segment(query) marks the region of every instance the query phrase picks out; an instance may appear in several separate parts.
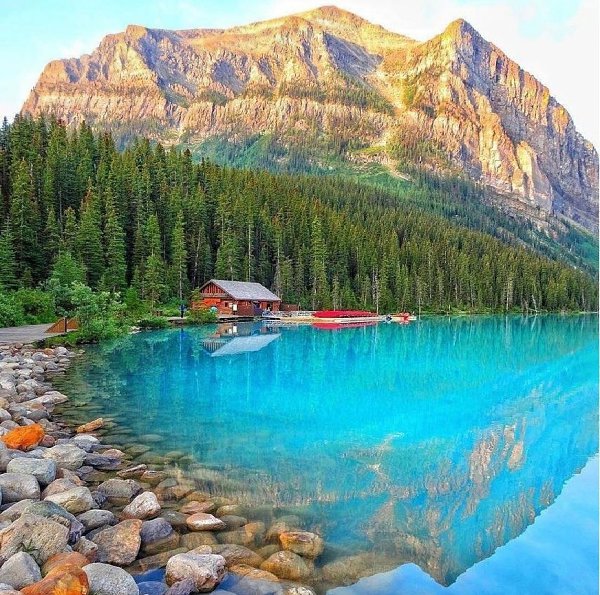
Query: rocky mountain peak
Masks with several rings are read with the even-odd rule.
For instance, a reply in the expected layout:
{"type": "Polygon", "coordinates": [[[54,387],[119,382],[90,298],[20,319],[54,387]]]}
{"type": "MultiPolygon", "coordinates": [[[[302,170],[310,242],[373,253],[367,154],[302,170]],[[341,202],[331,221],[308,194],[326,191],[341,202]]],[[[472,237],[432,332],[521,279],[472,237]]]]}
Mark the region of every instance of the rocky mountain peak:
{"type": "Polygon", "coordinates": [[[398,154],[442,175],[458,173],[488,187],[503,205],[543,227],[551,217],[559,217],[592,230],[597,229],[598,155],[593,146],[579,135],[566,109],[555,100],[548,89],[462,19],[450,23],[442,33],[422,43],[391,31],[335,6],[325,6],[307,12],[223,30],[211,29],[172,31],[130,25],[124,32],[106,36],[93,53],[79,58],[54,61],[45,68],[21,111],[28,114],[52,113],[73,125],[84,119],[96,129],[109,129],[124,139],[141,133],[165,144],[185,144],[196,151],[212,140],[239,145],[268,135],[278,154],[300,146],[315,168],[327,160],[332,146],[352,168],[372,161],[396,171],[398,154]]]}

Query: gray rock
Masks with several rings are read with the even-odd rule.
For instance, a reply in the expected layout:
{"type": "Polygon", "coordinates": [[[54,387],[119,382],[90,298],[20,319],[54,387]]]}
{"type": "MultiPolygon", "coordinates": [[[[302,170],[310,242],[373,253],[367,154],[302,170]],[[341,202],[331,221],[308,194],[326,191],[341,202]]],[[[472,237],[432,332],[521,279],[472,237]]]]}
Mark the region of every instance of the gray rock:
{"type": "Polygon", "coordinates": [[[154,517],[160,512],[161,508],[155,493],[147,491],[135,497],[132,502],[123,509],[123,514],[129,518],[146,519],[154,517]]]}
{"type": "Polygon", "coordinates": [[[7,466],[7,472],[12,473],[20,473],[33,475],[41,486],[45,486],[54,481],[56,474],[56,465],[55,461],[48,459],[37,459],[21,457],[11,459],[7,466]]]}
{"type": "Polygon", "coordinates": [[[71,470],[78,470],[83,464],[87,453],[83,449],[71,444],[59,444],[50,448],[44,453],[44,457],[54,460],[59,467],[71,470]]]}
{"type": "Polygon", "coordinates": [[[85,463],[96,468],[100,470],[118,470],[121,466],[121,460],[120,458],[108,456],[96,453],[88,453],[85,459],[85,463]]]}
{"type": "Polygon", "coordinates": [[[116,517],[111,511],[98,509],[91,509],[77,516],[77,518],[83,525],[86,531],[90,531],[97,528],[116,524],[116,517]]]}
{"type": "Polygon", "coordinates": [[[40,569],[33,557],[29,554],[25,552],[18,552],[10,557],[0,568],[0,582],[9,585],[15,589],[20,589],[42,579],[40,569]]]}
{"type": "Polygon", "coordinates": [[[142,525],[142,521],[135,519],[123,521],[115,526],[104,529],[93,536],[92,541],[98,545],[98,561],[123,566],[131,564],[135,560],[140,549],[141,543],[140,531],[142,525]]]}
{"type": "Polygon", "coordinates": [[[95,562],[97,558],[98,552],[98,546],[93,542],[85,537],[81,537],[73,547],[74,551],[75,551],[85,556],[91,562],[95,562]]]}
{"type": "Polygon", "coordinates": [[[45,498],[49,496],[63,492],[79,486],[72,481],[72,480],[64,478],[60,478],[55,480],[48,485],[42,492],[42,498],[45,498]]]}
{"type": "Polygon", "coordinates": [[[168,585],[172,585],[187,578],[193,579],[196,590],[205,591],[209,591],[215,588],[222,580],[225,574],[225,560],[221,555],[207,554],[183,553],[171,557],[167,563],[166,568],[165,579],[168,585]]]}
{"type": "Polygon", "coordinates": [[[131,500],[141,492],[142,488],[138,482],[131,479],[123,480],[125,479],[112,478],[102,483],[98,486],[97,490],[108,498],[116,499],[131,500]]]}
{"type": "Polygon", "coordinates": [[[170,524],[162,518],[155,519],[143,522],[140,534],[143,546],[165,538],[172,534],[173,530],[170,524]]]}
{"type": "Polygon", "coordinates": [[[139,590],[132,576],[122,569],[108,564],[98,563],[93,563],[82,567],[88,578],[90,590],[94,595],[139,595],[139,590]]]}
{"type": "Polygon", "coordinates": [[[47,501],[54,502],[72,514],[79,514],[88,511],[95,507],[95,502],[90,491],[87,487],[76,487],[69,490],[48,496],[44,499],[47,501]]]}
{"type": "Polygon", "coordinates": [[[29,501],[28,505],[23,510],[23,514],[32,514],[51,519],[67,527],[69,531],[69,543],[73,544],[81,537],[84,527],[73,515],[57,504],[50,501],[29,501]]]}
{"type": "Polygon", "coordinates": [[[55,521],[34,514],[24,514],[3,531],[0,549],[0,556],[6,559],[19,552],[33,547],[33,552],[38,563],[43,564],[52,556],[66,550],[69,537],[69,531],[65,526],[55,521]]]}
{"type": "Polygon", "coordinates": [[[36,477],[30,474],[16,473],[5,473],[0,476],[0,492],[2,495],[2,501],[6,503],[15,502],[26,499],[30,499],[39,500],[40,496],[40,487],[36,477]]]}

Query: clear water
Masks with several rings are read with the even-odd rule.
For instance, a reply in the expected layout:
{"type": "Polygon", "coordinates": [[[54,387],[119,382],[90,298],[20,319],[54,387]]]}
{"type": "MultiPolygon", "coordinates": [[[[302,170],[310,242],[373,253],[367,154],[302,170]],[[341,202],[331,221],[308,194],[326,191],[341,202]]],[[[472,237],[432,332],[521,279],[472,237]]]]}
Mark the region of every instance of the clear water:
{"type": "Polygon", "coordinates": [[[114,440],[148,442],[158,454],[178,450],[194,456],[188,471],[201,479],[205,488],[258,507],[274,506],[277,513],[300,514],[306,527],[323,534],[328,546],[322,561],[326,564],[353,554],[363,556],[365,569],[348,568],[348,579],[393,568],[410,561],[444,585],[452,584],[465,571],[520,534],[558,497],[566,481],[579,472],[598,450],[598,320],[596,316],[549,316],[525,318],[516,316],[425,320],[407,325],[385,324],[354,329],[322,330],[310,327],[279,328],[256,324],[160,331],[132,335],[113,343],[91,348],[72,368],[60,386],[73,398],[83,419],[103,414],[117,421],[114,440]]]}

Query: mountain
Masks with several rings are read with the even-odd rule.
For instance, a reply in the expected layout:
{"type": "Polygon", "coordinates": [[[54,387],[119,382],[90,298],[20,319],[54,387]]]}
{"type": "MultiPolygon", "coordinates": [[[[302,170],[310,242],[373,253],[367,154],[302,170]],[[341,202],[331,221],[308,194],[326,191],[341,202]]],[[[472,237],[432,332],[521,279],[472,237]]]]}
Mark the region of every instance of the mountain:
{"type": "Polygon", "coordinates": [[[552,229],[552,221],[598,231],[598,155],[594,147],[578,133],[568,112],[551,96],[549,90],[463,20],[452,22],[442,33],[425,42],[413,40],[334,7],[325,7],[292,16],[223,30],[209,29],[170,31],[131,25],[124,32],[106,36],[92,54],[48,63],[23,107],[22,114],[53,114],[71,125],[85,120],[96,130],[109,129],[123,143],[140,134],[168,145],[188,146],[197,154],[211,150],[223,159],[240,164],[240,155],[261,155],[261,164],[287,171],[382,171],[400,181],[412,181],[419,170],[447,178],[458,176],[482,186],[486,200],[523,217],[538,228],[552,229]]]}

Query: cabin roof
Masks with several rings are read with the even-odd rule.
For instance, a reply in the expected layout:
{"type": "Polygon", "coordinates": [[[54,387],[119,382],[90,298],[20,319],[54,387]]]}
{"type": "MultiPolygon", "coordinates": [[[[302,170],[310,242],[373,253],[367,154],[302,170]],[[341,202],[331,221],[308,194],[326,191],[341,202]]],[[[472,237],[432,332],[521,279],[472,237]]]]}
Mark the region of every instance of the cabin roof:
{"type": "Polygon", "coordinates": [[[216,285],[235,300],[266,301],[282,301],[279,297],[259,283],[251,282],[233,281],[212,279],[202,286],[201,291],[208,285],[212,283],[216,285]]]}

